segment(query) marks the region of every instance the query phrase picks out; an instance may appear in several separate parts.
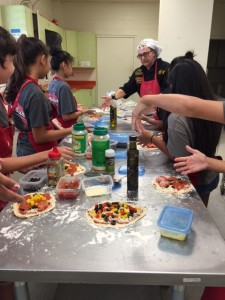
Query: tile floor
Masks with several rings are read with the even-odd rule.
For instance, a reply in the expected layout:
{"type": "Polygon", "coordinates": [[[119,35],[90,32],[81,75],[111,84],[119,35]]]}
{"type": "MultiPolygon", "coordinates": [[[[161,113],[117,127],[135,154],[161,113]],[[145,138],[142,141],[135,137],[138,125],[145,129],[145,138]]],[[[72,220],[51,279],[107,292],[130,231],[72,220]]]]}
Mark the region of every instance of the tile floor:
{"type": "MultiPolygon", "coordinates": [[[[141,300],[169,300],[170,289],[159,288],[154,286],[142,287],[131,287],[128,291],[127,287],[118,286],[113,290],[113,294],[107,294],[107,285],[102,289],[101,293],[96,293],[96,286],[94,285],[85,286],[81,285],[64,284],[42,283],[29,283],[30,300],[102,300],[104,299],[109,300],[113,299],[122,300],[130,300],[139,298],[141,300]],[[142,292],[135,293],[140,290],[142,292]]],[[[225,222],[224,218],[225,214],[225,196],[221,195],[220,191],[221,180],[219,185],[211,194],[209,202],[208,209],[215,223],[219,229],[223,237],[225,238],[225,222]]],[[[185,300],[200,300],[203,289],[202,287],[186,287],[185,300]]],[[[218,150],[218,154],[221,155],[225,160],[225,131],[221,137],[221,141],[218,150]]],[[[15,171],[14,178],[19,179],[17,178],[21,175],[15,171]]],[[[221,179],[222,181],[222,173],[221,175],[221,179]]]]}

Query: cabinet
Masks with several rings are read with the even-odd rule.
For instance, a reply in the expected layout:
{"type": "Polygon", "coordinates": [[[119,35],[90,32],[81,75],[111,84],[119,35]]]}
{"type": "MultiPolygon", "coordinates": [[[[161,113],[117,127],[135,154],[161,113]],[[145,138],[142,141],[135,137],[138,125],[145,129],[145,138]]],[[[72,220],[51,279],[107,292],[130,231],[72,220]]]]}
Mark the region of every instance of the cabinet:
{"type": "Polygon", "coordinates": [[[90,108],[96,105],[96,88],[92,88],[94,89],[81,89],[75,92],[74,95],[75,96],[78,103],[78,104],[82,104],[88,108],[90,108]]]}
{"type": "Polygon", "coordinates": [[[67,30],[65,31],[66,39],[66,46],[67,52],[71,53],[70,54],[74,59],[74,66],[77,66],[77,55],[76,44],[77,46],[76,37],[76,33],[75,31],[67,30]]]}
{"type": "Polygon", "coordinates": [[[34,35],[33,19],[32,15],[32,11],[28,8],[22,5],[1,5],[1,10],[2,26],[9,31],[12,32],[15,37],[19,37],[21,34],[25,34],[29,37],[33,37],[34,35]]]}
{"type": "Polygon", "coordinates": [[[76,33],[77,51],[77,66],[80,67],[88,67],[95,68],[96,66],[96,37],[94,33],[90,32],[78,32],[76,33]]]}
{"type": "Polygon", "coordinates": [[[46,40],[45,29],[56,32],[60,34],[62,38],[62,43],[61,45],[63,50],[66,50],[66,37],[65,30],[61,28],[55,24],[48,20],[38,14],[37,15],[38,33],[39,39],[46,43],[46,40]]]}
{"type": "Polygon", "coordinates": [[[75,59],[74,63],[74,67],[89,68],[95,68],[96,66],[96,38],[94,33],[90,32],[79,32],[68,30],[66,30],[66,44],[67,50],[75,59]]]}

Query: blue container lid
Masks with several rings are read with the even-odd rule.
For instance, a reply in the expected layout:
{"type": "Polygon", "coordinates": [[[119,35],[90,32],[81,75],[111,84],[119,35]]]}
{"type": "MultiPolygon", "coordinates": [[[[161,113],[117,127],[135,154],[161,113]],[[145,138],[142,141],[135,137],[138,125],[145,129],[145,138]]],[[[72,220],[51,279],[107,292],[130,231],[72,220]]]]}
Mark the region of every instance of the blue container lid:
{"type": "Polygon", "coordinates": [[[110,140],[113,140],[118,142],[119,143],[128,143],[129,141],[129,135],[126,133],[109,133],[110,137],[110,140]]]}
{"type": "Polygon", "coordinates": [[[193,218],[193,211],[185,208],[173,206],[168,206],[164,207],[158,219],[157,223],[160,228],[163,229],[167,230],[184,234],[188,234],[190,232],[193,218]]]}
{"type": "MultiPolygon", "coordinates": [[[[121,165],[118,169],[118,173],[122,175],[126,175],[127,173],[127,165],[121,165]]],[[[138,174],[139,176],[143,176],[145,172],[145,167],[143,166],[139,166],[138,169],[138,174]]]]}

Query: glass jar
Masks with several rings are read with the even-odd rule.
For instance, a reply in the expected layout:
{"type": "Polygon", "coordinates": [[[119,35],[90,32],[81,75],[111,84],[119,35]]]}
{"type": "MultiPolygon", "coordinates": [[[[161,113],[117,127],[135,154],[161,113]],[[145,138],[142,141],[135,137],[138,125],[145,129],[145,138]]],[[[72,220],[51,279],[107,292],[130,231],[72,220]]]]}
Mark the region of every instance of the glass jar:
{"type": "Polygon", "coordinates": [[[56,186],[59,180],[63,175],[64,177],[64,161],[62,157],[60,152],[58,151],[57,147],[55,147],[50,151],[48,153],[47,168],[48,185],[51,186],[56,186]]]}

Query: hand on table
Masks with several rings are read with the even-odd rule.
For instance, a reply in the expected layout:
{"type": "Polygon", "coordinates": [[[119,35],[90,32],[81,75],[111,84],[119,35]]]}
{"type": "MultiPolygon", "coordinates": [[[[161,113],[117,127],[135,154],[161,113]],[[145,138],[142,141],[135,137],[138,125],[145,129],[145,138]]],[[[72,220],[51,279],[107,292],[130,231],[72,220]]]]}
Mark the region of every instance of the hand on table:
{"type": "Polygon", "coordinates": [[[61,146],[57,147],[58,151],[62,154],[62,157],[66,160],[73,160],[75,156],[75,154],[72,148],[70,147],[64,146],[61,146]]]}
{"type": "Polygon", "coordinates": [[[6,176],[0,173],[0,198],[7,201],[20,202],[24,203],[24,198],[20,195],[16,193],[20,190],[20,185],[15,181],[9,177],[6,176]]]}
{"type": "Polygon", "coordinates": [[[101,104],[100,108],[104,110],[108,109],[110,105],[110,103],[112,99],[112,97],[110,96],[102,96],[101,98],[105,101],[101,104]]]}
{"type": "Polygon", "coordinates": [[[151,139],[153,135],[153,133],[152,132],[147,130],[143,130],[139,136],[138,137],[138,143],[144,146],[145,146],[150,143],[151,139]]]}
{"type": "Polygon", "coordinates": [[[197,172],[203,170],[207,168],[207,164],[206,157],[204,154],[199,151],[194,149],[189,146],[186,146],[186,150],[192,154],[191,156],[181,157],[175,158],[175,162],[174,166],[177,172],[179,172],[183,175],[187,175],[188,174],[197,172]]]}
{"type": "Polygon", "coordinates": [[[83,114],[87,114],[94,115],[96,112],[96,110],[92,109],[82,109],[83,113],[83,114]]]}

